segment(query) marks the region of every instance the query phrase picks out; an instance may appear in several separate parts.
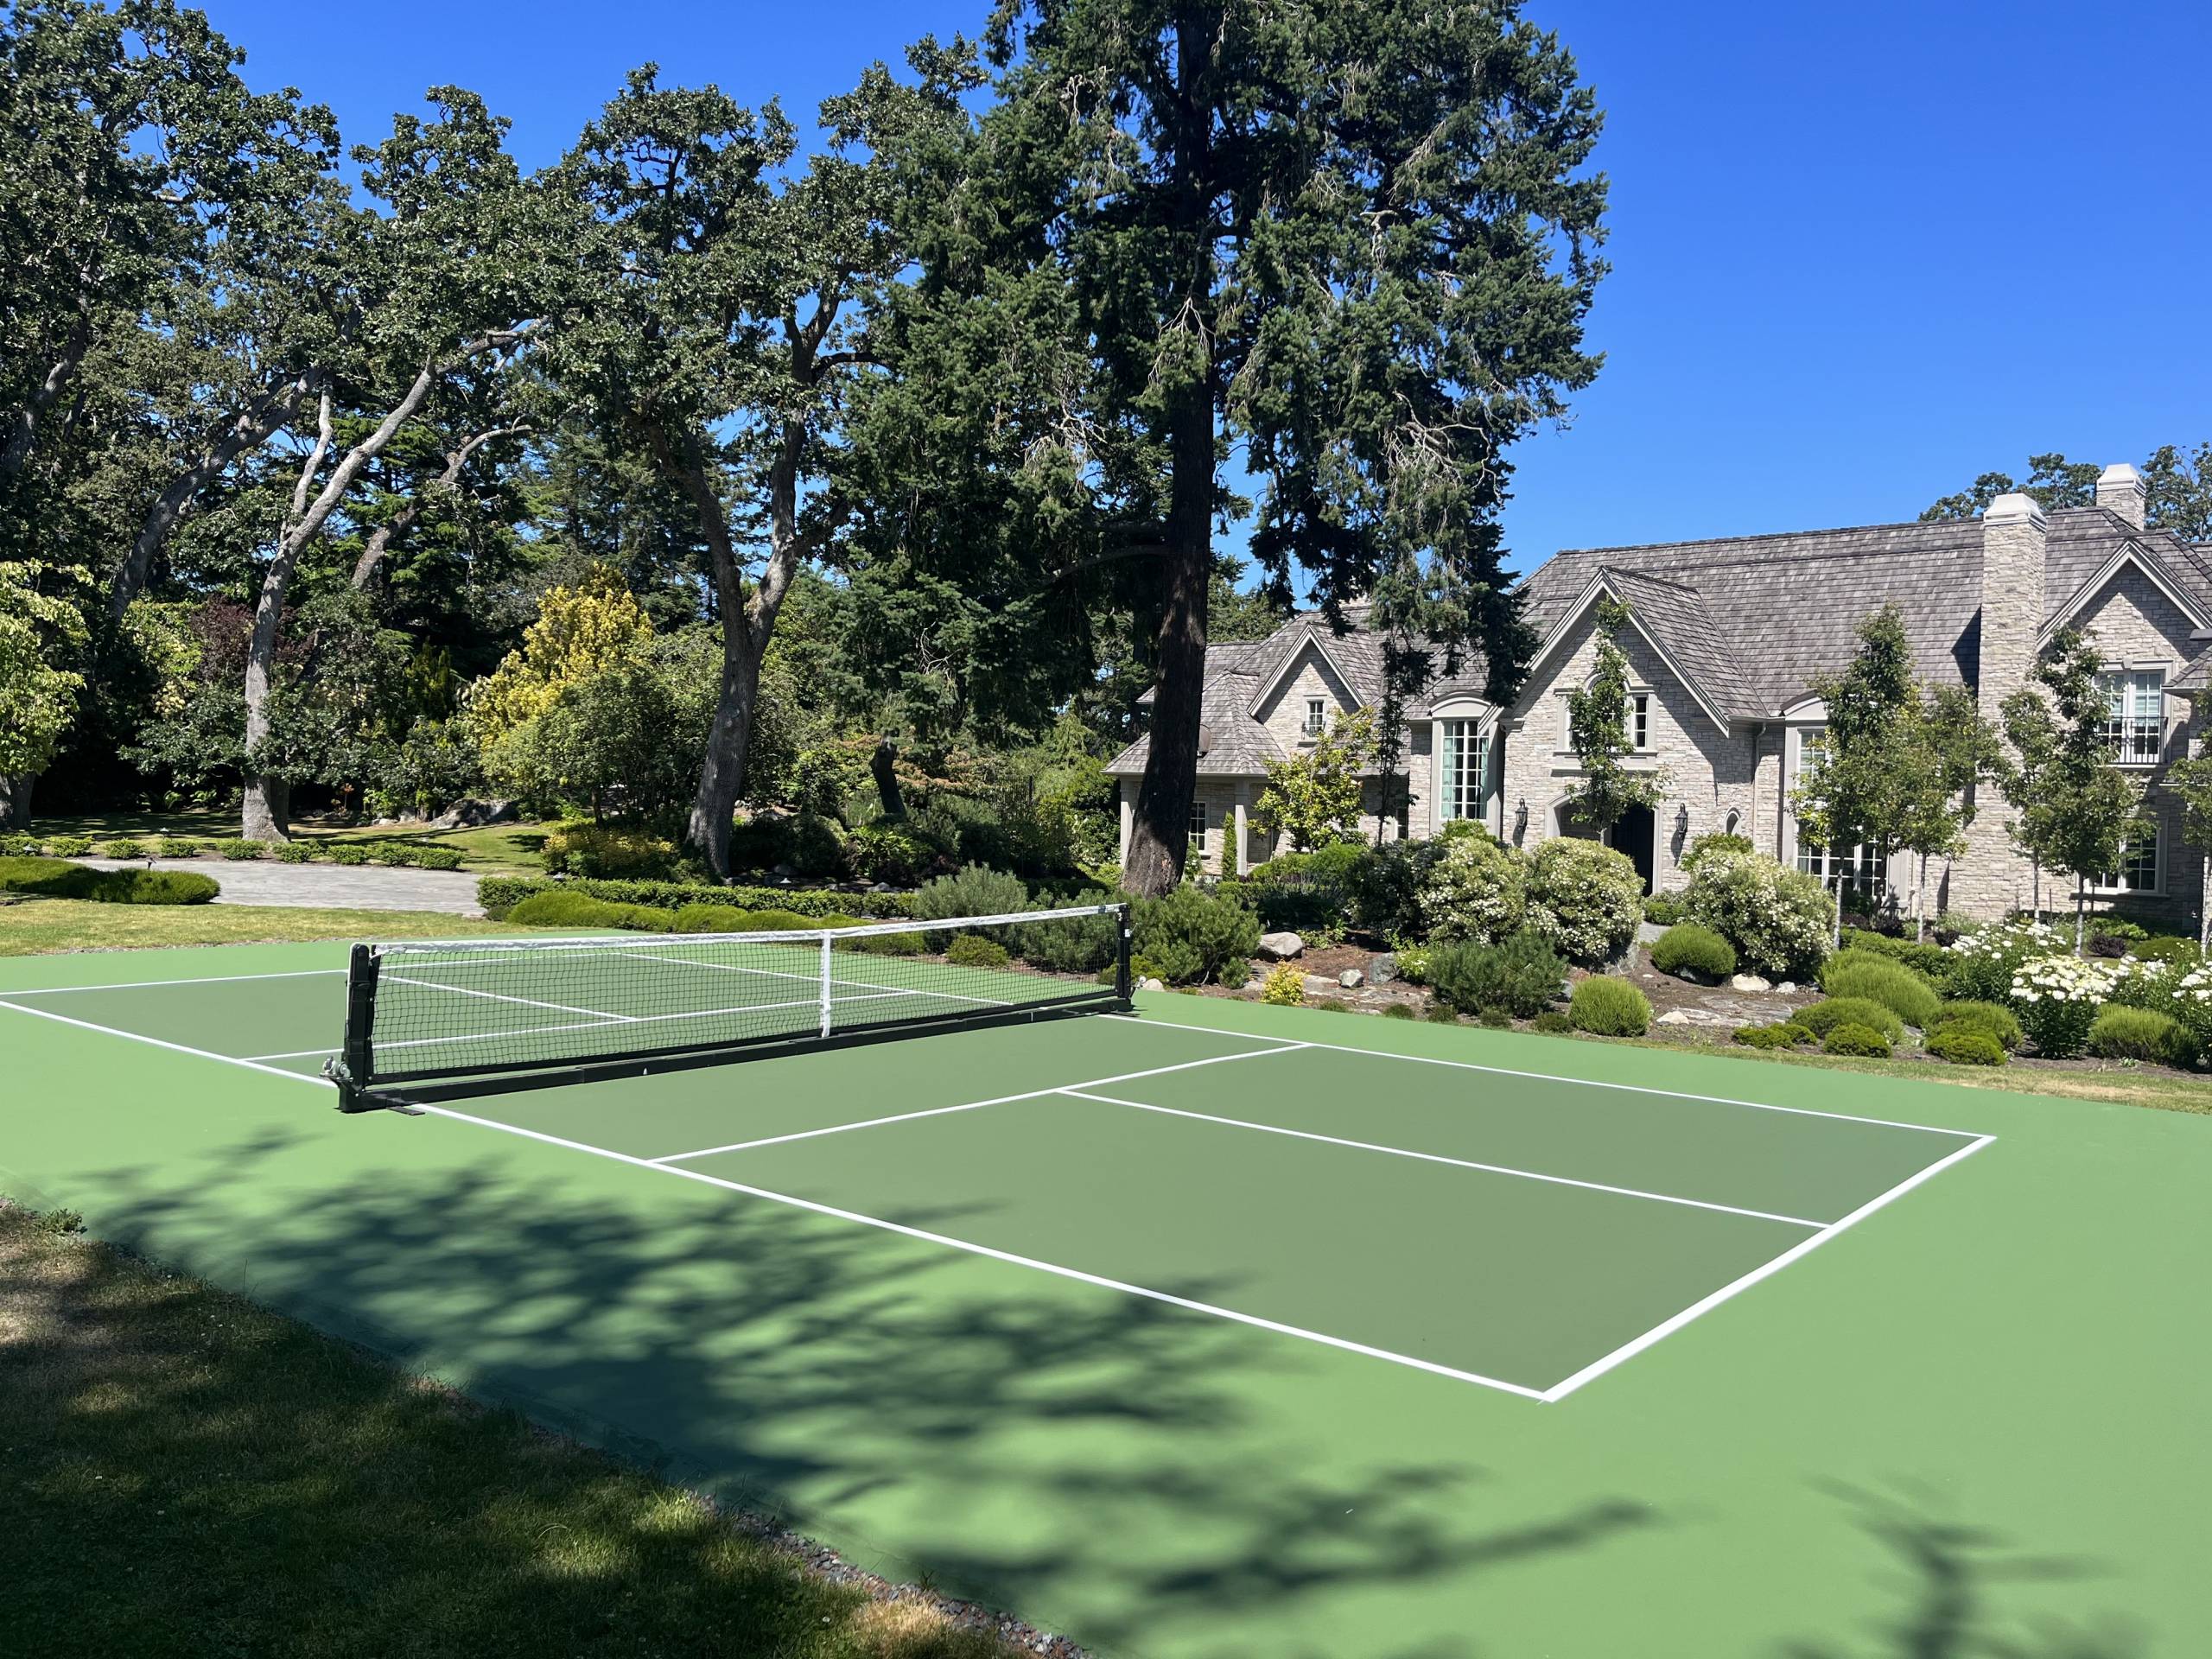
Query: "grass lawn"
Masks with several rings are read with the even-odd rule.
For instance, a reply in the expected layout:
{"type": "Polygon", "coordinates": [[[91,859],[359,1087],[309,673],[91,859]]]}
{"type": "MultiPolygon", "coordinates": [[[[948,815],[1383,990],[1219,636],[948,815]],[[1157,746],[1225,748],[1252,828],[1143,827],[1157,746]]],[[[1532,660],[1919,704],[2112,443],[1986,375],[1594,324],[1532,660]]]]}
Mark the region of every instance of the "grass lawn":
{"type": "Polygon", "coordinates": [[[483,1410],[247,1301],[60,1230],[68,1224],[0,1205],[0,1581],[9,1585],[8,1650],[21,1653],[376,1655],[771,1654],[793,1659],[995,1659],[1017,1651],[985,1630],[960,1628],[922,1598],[882,1600],[802,1567],[794,1554],[744,1531],[699,1499],[529,1426],[518,1414],[483,1410]]]}
{"type": "MultiPolygon", "coordinates": [[[[315,841],[395,841],[455,849],[462,853],[467,870],[482,874],[542,874],[545,872],[539,854],[550,823],[514,823],[435,832],[418,824],[339,825],[308,821],[293,824],[295,837],[315,841]]],[[[217,841],[237,836],[240,827],[235,809],[194,808],[167,811],[121,811],[81,815],[38,815],[34,828],[39,835],[89,836],[98,843],[124,838],[146,840],[166,836],[217,841]]]]}
{"type": "Polygon", "coordinates": [[[442,938],[513,931],[497,924],[435,912],[203,905],[176,906],[106,904],[77,900],[26,898],[0,906],[0,957],[78,950],[137,949],[185,945],[346,938],[442,938]]]}

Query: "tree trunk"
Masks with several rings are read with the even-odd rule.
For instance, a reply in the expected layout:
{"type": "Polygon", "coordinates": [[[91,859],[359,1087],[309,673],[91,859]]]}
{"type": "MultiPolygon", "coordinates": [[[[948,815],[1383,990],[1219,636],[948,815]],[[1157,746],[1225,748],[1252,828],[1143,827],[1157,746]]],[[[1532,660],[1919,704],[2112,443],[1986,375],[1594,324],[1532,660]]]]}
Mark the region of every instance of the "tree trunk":
{"type": "Polygon", "coordinates": [[[882,820],[888,822],[900,822],[907,817],[907,811],[895,772],[896,750],[887,738],[880,738],[870,757],[870,770],[878,791],[882,820]]]}
{"type": "Polygon", "coordinates": [[[2076,935],[2075,944],[2075,953],[2078,958],[2084,954],[2086,904],[2086,884],[2077,885],[2076,901],[2076,935]]]}
{"type": "Polygon", "coordinates": [[[720,690],[698,788],[688,822],[686,840],[704,856],[716,876],[728,878],[734,807],[743,791],[752,728],[757,707],[760,657],[753,649],[746,615],[742,610],[722,620],[724,647],[720,690]]]}
{"type": "Polygon", "coordinates": [[[1923,942],[1925,936],[1925,892],[1928,862],[1928,855],[1923,852],[1919,857],[1917,885],[1915,898],[1916,943],[1923,942]]]}
{"type": "Polygon", "coordinates": [[[241,835],[247,840],[280,842],[289,839],[289,786],[285,782],[256,768],[253,751],[270,733],[269,702],[276,641],[282,621],[285,595],[294,563],[292,537],[287,533],[265,576],[257,607],[254,626],[250,639],[245,677],[246,776],[245,785],[241,835]]]}
{"type": "Polygon", "coordinates": [[[1199,747],[1208,588],[1211,561],[1210,544],[1202,540],[1195,549],[1179,544],[1169,556],[1169,590],[1160,630],[1157,657],[1159,670],[1147,757],[1134,808],[1124,884],[1132,893],[1157,897],[1180,883],[1187,853],[1199,747]]]}
{"type": "Polygon", "coordinates": [[[0,774],[0,830],[24,833],[30,829],[34,791],[39,774],[35,773],[0,774]]]}

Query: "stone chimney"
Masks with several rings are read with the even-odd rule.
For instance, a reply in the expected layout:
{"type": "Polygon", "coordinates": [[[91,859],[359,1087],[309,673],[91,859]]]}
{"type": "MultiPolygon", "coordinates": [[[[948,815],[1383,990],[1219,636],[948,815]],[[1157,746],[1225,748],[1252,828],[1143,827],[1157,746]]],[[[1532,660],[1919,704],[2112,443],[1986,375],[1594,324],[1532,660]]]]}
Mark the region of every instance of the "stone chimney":
{"type": "Polygon", "coordinates": [[[2146,525],[2146,486],[2137,468],[2124,462],[2106,467],[2095,484],[2095,504],[2112,512],[2139,531],[2146,525]]]}
{"type": "Polygon", "coordinates": [[[1978,702],[1985,719],[1998,721],[2004,701],[2026,684],[2037,652],[2037,635],[2044,617],[2047,520],[2042,507],[2027,494],[2007,493],[1992,502],[1982,519],[1983,555],[1981,576],[1978,702]]]}

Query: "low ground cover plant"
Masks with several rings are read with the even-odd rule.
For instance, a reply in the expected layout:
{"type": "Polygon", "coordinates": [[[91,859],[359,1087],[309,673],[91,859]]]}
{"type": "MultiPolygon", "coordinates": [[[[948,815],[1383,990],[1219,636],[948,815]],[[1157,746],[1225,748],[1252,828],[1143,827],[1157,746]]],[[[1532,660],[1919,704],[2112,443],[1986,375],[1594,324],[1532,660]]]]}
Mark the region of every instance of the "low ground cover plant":
{"type": "Polygon", "coordinates": [[[1926,1051],[1932,1056],[1953,1064],[1995,1067],[2005,1064],[2009,1055],[2005,1047],[1991,1032],[1968,1025],[1956,1024],[1940,1027],[1926,1039],[1926,1051]]]}
{"type": "Polygon", "coordinates": [[[1824,1052],[1840,1056],[1871,1058],[1888,1058],[1891,1052],[1891,1043],[1882,1032],[1866,1025],[1847,1021],[1833,1027],[1823,1044],[1824,1052]]]}
{"type": "Polygon", "coordinates": [[[2197,1044],[2187,1029],[2171,1017],[2153,1010],[2114,1004],[2101,1008],[2090,1026],[2084,1043],[2088,1052],[2102,1058],[2149,1061],[2184,1069],[2196,1065],[2198,1056],[2197,1044]]]}
{"type": "Polygon", "coordinates": [[[1004,944],[975,933],[961,933],[952,940],[945,953],[947,961],[959,966],[986,969],[1005,967],[1010,960],[1010,955],[1004,944]]]}
{"type": "Polygon", "coordinates": [[[197,873],[130,868],[104,871],[50,857],[0,857],[0,890],[55,898],[124,905],[188,905],[209,903],[220,889],[216,880],[197,873]]]}
{"type": "MultiPolygon", "coordinates": [[[[1269,970],[1262,983],[1261,1000],[1265,1003],[1276,1006],[1296,1006],[1303,1001],[1305,994],[1305,972],[1294,963],[1283,962],[1269,970]]],[[[1395,1012],[1404,1005],[1392,1005],[1392,1008],[1385,1012],[1395,1012]]]]}
{"type": "Polygon", "coordinates": [[[1641,1036],[1648,1030],[1651,1017],[1650,1004],[1641,990],[1625,980],[1611,976],[1592,976],[1578,982],[1570,1000],[1569,1019],[1577,1030],[1612,1036],[1641,1036]]]}
{"type": "Polygon", "coordinates": [[[1134,948],[1159,966],[1160,977],[1171,986],[1213,982],[1239,987],[1249,977],[1249,959],[1257,948],[1262,929],[1257,914],[1232,899],[1185,885],[1154,899],[1139,899],[1133,907],[1134,948]]]}
{"type": "Polygon", "coordinates": [[[1856,1024],[1872,1029],[1892,1044],[1903,1039],[1903,1022],[1898,1015],[1885,1005],[1860,997],[1830,998],[1799,1011],[1792,1018],[1795,1022],[1823,1039],[1841,1025],[1856,1024]]]}
{"type": "Polygon", "coordinates": [[[1650,947],[1651,964],[1660,972],[1685,977],[1693,976],[1714,982],[1735,973],[1737,960],[1735,950],[1723,936],[1709,928],[1694,923],[1679,923],[1669,928],[1650,947]]]}
{"type": "Polygon", "coordinates": [[[1810,1029],[1794,1022],[1784,1021],[1769,1025],[1739,1027],[1732,1034],[1732,1041],[1744,1046],[1766,1050],[1808,1046],[1819,1039],[1810,1029]]]}
{"type": "Polygon", "coordinates": [[[1937,1033],[1950,1030],[1977,1031],[1988,1036],[2006,1052],[2018,1049],[2024,1037],[2018,1018],[2009,1007],[1994,1002],[1955,1001],[1943,1004],[1933,1025],[1927,1028],[1931,1039],[1937,1033]]]}

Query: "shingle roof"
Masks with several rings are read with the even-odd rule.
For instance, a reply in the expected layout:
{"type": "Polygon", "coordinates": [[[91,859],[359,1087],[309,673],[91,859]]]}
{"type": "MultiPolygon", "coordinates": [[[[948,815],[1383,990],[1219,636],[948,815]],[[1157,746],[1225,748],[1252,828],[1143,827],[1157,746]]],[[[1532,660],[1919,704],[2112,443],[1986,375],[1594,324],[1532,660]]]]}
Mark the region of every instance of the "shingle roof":
{"type": "MultiPolygon", "coordinates": [[[[1935,683],[1978,683],[1982,526],[1976,519],[1896,524],[1659,544],[1562,550],[1530,574],[1520,588],[1527,620],[1541,639],[1549,634],[1600,575],[1630,604],[1640,624],[1716,706],[1732,716],[1758,719],[1803,697],[1815,679],[1842,671],[1856,648],[1858,629],[1869,611],[1895,602],[1902,614],[1917,676],[1935,683]]],[[[1258,772],[1253,746],[1276,747],[1248,715],[1252,700],[1312,632],[1364,701],[1379,701],[1382,693],[1382,639],[1362,626],[1339,636],[1319,616],[1298,616],[1262,642],[1209,647],[1205,719],[1214,745],[1199,764],[1201,775],[1258,772]]],[[[2212,616],[2212,543],[2193,544],[2166,531],[2138,531],[2106,508],[2053,510],[2047,517],[2044,608],[2051,615],[2129,543],[2212,616]]],[[[1425,708],[1454,696],[1482,695],[1484,665],[1475,658],[1425,695],[1425,708]]],[[[1116,773],[1141,771],[1147,747],[1141,739],[1109,766],[1116,773]]],[[[2212,683],[2212,651],[2193,663],[2176,686],[2212,683]]],[[[1364,623],[1364,607],[1348,607],[1350,621],[1364,623]]]]}

